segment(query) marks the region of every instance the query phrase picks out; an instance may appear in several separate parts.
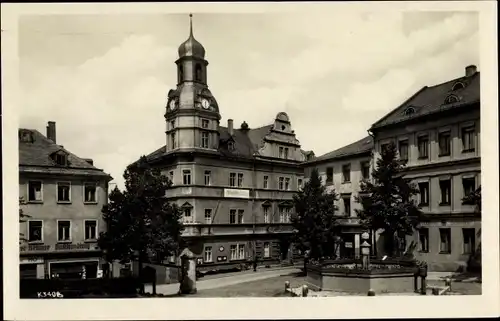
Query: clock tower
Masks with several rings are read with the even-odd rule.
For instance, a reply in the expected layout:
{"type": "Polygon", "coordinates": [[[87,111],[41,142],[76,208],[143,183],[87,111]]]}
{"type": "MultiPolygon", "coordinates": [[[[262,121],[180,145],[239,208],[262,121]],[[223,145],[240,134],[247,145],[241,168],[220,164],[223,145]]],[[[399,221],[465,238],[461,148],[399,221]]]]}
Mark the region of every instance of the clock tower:
{"type": "Polygon", "coordinates": [[[205,59],[205,48],[193,36],[192,16],[190,13],[190,31],[189,38],[179,46],[178,52],[179,56],[177,62],[177,84],[176,89],[169,90],[165,116],[166,122],[166,152],[189,151],[199,150],[203,151],[217,151],[219,142],[219,122],[221,118],[217,102],[208,88],[207,81],[207,69],[208,63],[205,59]]]}

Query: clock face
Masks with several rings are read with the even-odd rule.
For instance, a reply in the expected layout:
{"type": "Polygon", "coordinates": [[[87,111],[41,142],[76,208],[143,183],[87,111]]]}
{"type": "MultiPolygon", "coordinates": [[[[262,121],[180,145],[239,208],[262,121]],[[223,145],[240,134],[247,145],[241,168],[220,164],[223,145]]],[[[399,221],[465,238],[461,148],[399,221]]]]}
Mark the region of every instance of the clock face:
{"type": "Polygon", "coordinates": [[[219,249],[220,252],[223,252],[224,251],[224,247],[222,245],[219,249]]]}
{"type": "Polygon", "coordinates": [[[208,109],[210,106],[210,102],[206,99],[202,99],[201,104],[204,109],[208,109]]]}
{"type": "Polygon", "coordinates": [[[176,107],[177,103],[174,99],[170,101],[170,105],[169,103],[171,109],[174,110],[176,107]]]}

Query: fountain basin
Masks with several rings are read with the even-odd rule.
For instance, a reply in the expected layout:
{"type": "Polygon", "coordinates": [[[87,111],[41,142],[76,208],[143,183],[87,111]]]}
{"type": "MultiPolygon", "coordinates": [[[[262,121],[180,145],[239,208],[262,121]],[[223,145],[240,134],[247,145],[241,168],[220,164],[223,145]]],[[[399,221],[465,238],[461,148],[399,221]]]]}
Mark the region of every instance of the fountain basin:
{"type": "Polygon", "coordinates": [[[331,291],[353,293],[366,293],[371,289],[378,293],[402,293],[415,291],[415,276],[418,274],[419,270],[416,264],[413,260],[372,260],[369,269],[362,269],[361,260],[352,259],[348,260],[337,260],[325,261],[321,263],[308,265],[306,280],[308,287],[315,291],[331,291]]]}

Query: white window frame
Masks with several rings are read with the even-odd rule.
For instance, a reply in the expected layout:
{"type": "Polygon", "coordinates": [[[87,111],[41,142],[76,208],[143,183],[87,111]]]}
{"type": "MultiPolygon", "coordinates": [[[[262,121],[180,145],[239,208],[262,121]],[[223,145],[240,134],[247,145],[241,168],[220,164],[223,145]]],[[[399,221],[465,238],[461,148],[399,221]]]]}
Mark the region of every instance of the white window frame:
{"type": "Polygon", "coordinates": [[[182,185],[184,185],[188,186],[188,185],[192,185],[193,179],[192,173],[191,169],[187,168],[183,169],[182,170],[182,185]],[[189,172],[189,183],[187,184],[185,182],[185,178],[184,180],[185,174],[185,172],[189,172]]]}
{"type": "Polygon", "coordinates": [[[201,147],[204,148],[209,148],[209,141],[210,136],[208,131],[203,131],[202,130],[200,139],[201,147]]]}
{"type": "Polygon", "coordinates": [[[84,204],[97,204],[98,202],[98,194],[97,190],[98,188],[98,183],[96,182],[84,182],[83,187],[83,200],[84,204]],[[89,186],[87,185],[91,185],[95,187],[95,201],[86,201],[86,186],[89,186]]]}
{"type": "Polygon", "coordinates": [[[39,180],[29,180],[27,184],[27,200],[25,200],[29,203],[39,203],[43,202],[43,181],[39,180]],[[36,183],[34,182],[40,183],[41,187],[40,192],[40,200],[31,200],[29,199],[30,193],[30,183],[33,183],[31,182],[36,183]]]}
{"type": "Polygon", "coordinates": [[[68,243],[72,242],[72,220],[68,219],[58,219],[56,220],[57,236],[57,243],[68,243]],[[69,239],[67,240],[60,240],[59,229],[59,223],[62,222],[69,222],[69,239]]]}
{"type": "Polygon", "coordinates": [[[269,212],[270,207],[269,206],[265,206],[263,207],[264,223],[270,223],[270,219],[269,212]]]}
{"type": "Polygon", "coordinates": [[[245,244],[239,244],[237,245],[238,253],[238,260],[244,260],[246,257],[246,251],[245,244]]]}
{"type": "Polygon", "coordinates": [[[236,224],[244,224],[244,211],[245,213],[244,209],[238,209],[237,212],[236,220],[236,224]],[[241,223],[240,220],[240,216],[241,218],[241,223]]]}
{"type": "Polygon", "coordinates": [[[278,189],[282,191],[283,189],[284,191],[284,177],[279,177],[278,180],[278,189]]]}
{"type": "Polygon", "coordinates": [[[212,219],[213,217],[212,212],[213,212],[211,208],[205,208],[204,213],[204,218],[205,224],[212,224],[212,219]],[[207,211],[210,211],[210,215],[208,216],[207,215],[207,211]],[[207,220],[207,216],[208,218],[209,216],[209,220],[207,220]]]}
{"type": "Polygon", "coordinates": [[[342,176],[342,183],[350,183],[352,178],[352,168],[351,163],[346,163],[341,166],[342,176]],[[344,167],[345,168],[348,167],[349,171],[349,178],[347,181],[345,175],[346,171],[344,171],[344,167]]]}
{"type": "Polygon", "coordinates": [[[242,172],[238,173],[237,172],[237,177],[236,186],[239,187],[243,187],[244,177],[244,173],[240,173],[242,172]],[[241,180],[240,182],[240,178],[241,176],[241,180]]]}
{"type": "Polygon", "coordinates": [[[232,187],[236,187],[237,185],[237,173],[235,172],[230,172],[229,175],[229,186],[232,187]],[[234,175],[234,180],[232,184],[231,179],[232,175],[234,175]]]}
{"type": "Polygon", "coordinates": [[[452,239],[451,232],[452,234],[451,228],[448,227],[438,228],[438,239],[439,243],[438,250],[438,254],[448,254],[448,255],[452,253],[452,239]],[[448,232],[449,238],[447,238],[448,246],[449,250],[447,251],[442,251],[442,246],[441,248],[442,240],[441,230],[447,230],[448,232]]]}
{"type": "Polygon", "coordinates": [[[291,179],[289,177],[285,177],[284,182],[284,190],[288,190],[286,191],[290,190],[290,183],[291,179]]]}
{"type": "Polygon", "coordinates": [[[39,219],[33,219],[31,220],[27,220],[26,230],[27,230],[26,238],[29,244],[33,244],[42,243],[44,242],[44,221],[39,219]],[[42,223],[41,230],[41,240],[37,241],[31,241],[29,240],[30,234],[30,222],[40,222],[42,223]]]}
{"type": "Polygon", "coordinates": [[[285,212],[284,207],[280,206],[279,208],[278,206],[279,218],[279,222],[281,223],[285,223],[285,212]]]}
{"type": "Polygon", "coordinates": [[[207,186],[211,186],[211,171],[209,170],[205,170],[204,173],[204,185],[207,186]],[[207,182],[207,176],[208,178],[208,185],[207,182]]]}
{"type": "Polygon", "coordinates": [[[204,262],[210,263],[213,262],[213,250],[212,246],[205,246],[204,249],[203,254],[204,252],[203,261],[204,262]],[[207,259],[207,254],[209,254],[209,259],[207,259]]]}
{"type": "Polygon", "coordinates": [[[230,209],[229,210],[229,224],[238,224],[237,221],[238,210],[233,208],[232,208],[230,209]],[[231,222],[232,213],[234,210],[234,222],[231,222]]]}
{"type": "Polygon", "coordinates": [[[72,186],[71,182],[65,181],[59,181],[57,182],[56,183],[56,199],[57,203],[62,204],[70,204],[72,201],[72,196],[71,198],[72,190],[72,186]],[[60,184],[67,185],[69,185],[68,199],[70,199],[67,201],[60,201],[59,198],[59,186],[60,184]]]}
{"type": "Polygon", "coordinates": [[[238,244],[231,244],[230,247],[230,260],[238,260],[238,244]],[[233,251],[234,248],[234,252],[233,251]],[[234,257],[233,255],[234,254],[234,257]]]}
{"type": "Polygon", "coordinates": [[[269,177],[268,175],[264,175],[263,178],[263,187],[264,189],[268,189],[269,187],[269,177]]]}
{"type": "Polygon", "coordinates": [[[99,237],[99,232],[98,234],[99,229],[98,228],[99,224],[98,219],[85,219],[84,222],[84,240],[87,241],[96,241],[99,237]],[[87,233],[86,224],[88,222],[95,222],[95,236],[97,236],[93,239],[91,238],[87,238],[86,231],[87,233]]]}
{"type": "Polygon", "coordinates": [[[303,182],[303,178],[297,178],[297,190],[300,190],[302,188],[303,182]]]}
{"type": "Polygon", "coordinates": [[[193,207],[187,206],[183,207],[182,208],[182,215],[183,223],[193,223],[194,219],[193,218],[193,207]],[[189,210],[190,215],[188,216],[185,215],[187,209],[188,210],[189,210]],[[190,219],[187,219],[188,218],[190,219]]]}

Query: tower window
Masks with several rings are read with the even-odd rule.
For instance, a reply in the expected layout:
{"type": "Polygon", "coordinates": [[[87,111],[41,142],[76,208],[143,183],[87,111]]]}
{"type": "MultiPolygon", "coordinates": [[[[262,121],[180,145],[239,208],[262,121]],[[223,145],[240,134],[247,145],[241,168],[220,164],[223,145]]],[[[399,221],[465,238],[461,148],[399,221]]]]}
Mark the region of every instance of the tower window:
{"type": "Polygon", "coordinates": [[[196,64],[195,67],[195,81],[202,81],[202,68],[200,64],[196,64]]]}
{"type": "Polygon", "coordinates": [[[209,136],[208,132],[202,132],[201,137],[201,147],[204,148],[208,148],[209,146],[209,136]]]}
{"type": "Polygon", "coordinates": [[[178,70],[178,82],[180,83],[182,82],[184,78],[183,73],[183,66],[181,65],[179,65],[178,70]]]}

